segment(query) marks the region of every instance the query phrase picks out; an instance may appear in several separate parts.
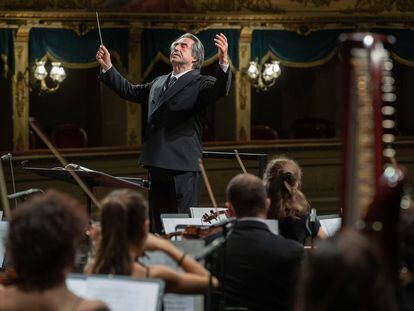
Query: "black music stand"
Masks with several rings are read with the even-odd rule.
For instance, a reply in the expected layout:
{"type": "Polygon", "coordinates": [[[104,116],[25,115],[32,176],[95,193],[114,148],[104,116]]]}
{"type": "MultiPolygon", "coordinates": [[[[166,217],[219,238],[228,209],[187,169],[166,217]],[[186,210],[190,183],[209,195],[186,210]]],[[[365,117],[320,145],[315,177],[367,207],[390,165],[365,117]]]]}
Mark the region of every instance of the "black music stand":
{"type": "MultiPolygon", "coordinates": [[[[138,190],[146,189],[146,190],[150,189],[150,182],[141,178],[119,177],[115,177],[105,173],[77,166],[77,169],[72,169],[92,192],[94,187],[128,188],[138,190]]],[[[67,169],[59,167],[57,168],[37,168],[22,166],[26,170],[41,176],[47,177],[51,179],[59,180],[78,185],[67,169]]],[[[86,202],[88,215],[91,216],[91,199],[86,194],[86,202]]]]}

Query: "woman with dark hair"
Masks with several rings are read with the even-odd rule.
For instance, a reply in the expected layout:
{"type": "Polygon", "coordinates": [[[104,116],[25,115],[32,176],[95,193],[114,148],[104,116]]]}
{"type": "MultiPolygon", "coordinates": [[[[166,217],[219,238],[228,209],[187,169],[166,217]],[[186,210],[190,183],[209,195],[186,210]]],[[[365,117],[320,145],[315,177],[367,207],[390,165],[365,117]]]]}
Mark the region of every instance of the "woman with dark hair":
{"type": "MultiPolygon", "coordinates": [[[[100,235],[97,242],[98,246],[94,261],[85,266],[85,273],[128,275],[136,277],[148,277],[165,279],[167,292],[186,293],[202,293],[209,287],[209,272],[192,258],[181,251],[168,241],[155,236],[149,233],[148,206],[144,198],[137,192],[130,190],[116,190],[111,193],[103,200],[100,221],[100,235]],[[145,250],[151,251],[158,250],[164,252],[176,261],[183,268],[184,272],[179,272],[169,267],[162,265],[143,266],[137,259],[142,256],[145,250]]],[[[217,280],[213,277],[213,284],[217,286],[217,280]]]]}
{"type": "Polygon", "coordinates": [[[110,310],[101,302],[82,299],[68,290],[65,283],[66,275],[73,266],[77,245],[88,223],[84,208],[68,197],[53,191],[48,191],[43,195],[34,197],[20,206],[13,214],[10,222],[6,245],[9,262],[14,270],[16,275],[11,285],[0,288],[0,310],[81,310],[85,311],[92,310],[110,310]]]}
{"type": "Polygon", "coordinates": [[[326,238],[326,235],[320,225],[319,221],[310,219],[310,205],[305,196],[301,190],[301,186],[302,172],[298,164],[293,160],[283,157],[277,157],[270,161],[265,171],[263,179],[266,187],[267,193],[271,203],[268,214],[268,219],[278,219],[280,234],[287,238],[292,239],[304,244],[307,237],[312,236],[312,238],[317,236],[321,238],[326,238]]]}
{"type": "Polygon", "coordinates": [[[393,311],[398,310],[394,288],[386,277],[386,273],[377,250],[373,244],[359,232],[351,229],[344,229],[331,238],[320,242],[305,260],[302,269],[295,311],[328,311],[332,310],[341,311],[393,311]]]}

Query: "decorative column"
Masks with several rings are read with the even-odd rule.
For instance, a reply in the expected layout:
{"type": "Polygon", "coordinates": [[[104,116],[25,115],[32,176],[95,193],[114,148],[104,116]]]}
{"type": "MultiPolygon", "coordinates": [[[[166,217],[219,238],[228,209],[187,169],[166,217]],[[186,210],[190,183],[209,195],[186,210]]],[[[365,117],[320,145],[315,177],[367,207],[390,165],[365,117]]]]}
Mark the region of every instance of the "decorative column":
{"type": "Polygon", "coordinates": [[[27,151],[29,148],[29,71],[29,38],[30,26],[24,25],[18,28],[14,44],[15,70],[12,81],[13,105],[13,151],[27,151]]]}
{"type": "MultiPolygon", "coordinates": [[[[133,83],[140,83],[142,78],[141,61],[141,41],[142,27],[132,24],[130,30],[129,52],[128,61],[128,79],[133,83]]],[[[127,124],[126,128],[127,132],[126,142],[128,146],[135,145],[141,145],[142,130],[141,121],[141,106],[136,103],[131,102],[127,102],[127,112],[126,120],[127,124]]]]}
{"type": "Polygon", "coordinates": [[[250,141],[251,119],[251,86],[247,79],[246,70],[248,67],[251,55],[252,29],[248,27],[243,27],[240,33],[239,46],[239,62],[240,70],[235,74],[236,96],[236,123],[235,121],[236,137],[237,141],[250,141]]]}

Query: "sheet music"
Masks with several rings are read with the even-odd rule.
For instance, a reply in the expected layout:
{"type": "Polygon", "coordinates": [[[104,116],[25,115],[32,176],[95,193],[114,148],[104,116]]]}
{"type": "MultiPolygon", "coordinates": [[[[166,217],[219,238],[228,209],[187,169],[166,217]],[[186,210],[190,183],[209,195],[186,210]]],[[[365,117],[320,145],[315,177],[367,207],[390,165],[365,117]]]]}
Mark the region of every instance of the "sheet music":
{"type": "Polygon", "coordinates": [[[319,219],[321,226],[325,232],[330,238],[332,236],[340,229],[341,225],[341,218],[337,217],[339,218],[335,218],[319,219]]]}
{"type": "Polygon", "coordinates": [[[8,229],[8,222],[6,221],[0,221],[0,267],[2,267],[4,263],[5,253],[5,239],[7,235],[8,229]]]}
{"type": "Polygon", "coordinates": [[[141,283],[133,281],[110,279],[105,279],[91,276],[87,279],[88,297],[98,297],[108,304],[109,308],[113,311],[131,311],[152,310],[156,310],[156,306],[157,306],[159,286],[155,283],[141,283]]]}
{"type": "Polygon", "coordinates": [[[74,278],[68,277],[66,280],[66,285],[70,291],[78,296],[86,299],[87,297],[87,286],[86,277],[84,278],[74,278]]]}
{"type": "Polygon", "coordinates": [[[176,231],[176,227],[179,225],[210,225],[207,223],[203,222],[201,218],[162,218],[163,227],[166,234],[171,233],[176,231]]]}
{"type": "Polygon", "coordinates": [[[278,220],[272,219],[265,219],[266,224],[268,225],[269,229],[273,234],[278,235],[279,233],[279,231],[278,220]]]}
{"type": "Polygon", "coordinates": [[[91,276],[83,278],[79,277],[71,277],[70,274],[66,281],[68,288],[76,294],[84,298],[97,299],[104,301],[112,311],[139,311],[143,310],[150,311],[154,311],[158,310],[161,281],[157,281],[148,279],[138,279],[130,277],[117,277],[95,276],[91,276]]]}
{"type": "Polygon", "coordinates": [[[167,311],[190,311],[201,310],[197,308],[195,308],[196,300],[196,296],[192,295],[185,295],[169,294],[165,294],[163,299],[164,303],[164,310],[167,311]]]}
{"type": "MultiPolygon", "coordinates": [[[[169,294],[165,294],[163,299],[164,305],[164,311],[203,311],[204,309],[203,295],[189,295],[169,294]]],[[[175,261],[163,252],[159,251],[155,251],[153,252],[146,252],[146,257],[140,258],[140,262],[146,265],[157,264],[162,264],[181,271],[183,270],[179,267],[175,261]]],[[[200,252],[203,248],[205,243],[203,240],[185,240],[183,241],[172,241],[175,246],[190,255],[193,255],[200,252]]]]}
{"type": "MultiPolygon", "coordinates": [[[[213,207],[190,207],[190,211],[192,219],[193,218],[202,218],[202,217],[205,213],[210,214],[211,214],[211,211],[215,211],[215,208],[213,207]]],[[[220,211],[226,211],[227,209],[228,208],[218,207],[217,210],[220,211]]],[[[220,217],[222,217],[222,220],[226,219],[227,217],[223,214],[221,214],[220,217]]]]}

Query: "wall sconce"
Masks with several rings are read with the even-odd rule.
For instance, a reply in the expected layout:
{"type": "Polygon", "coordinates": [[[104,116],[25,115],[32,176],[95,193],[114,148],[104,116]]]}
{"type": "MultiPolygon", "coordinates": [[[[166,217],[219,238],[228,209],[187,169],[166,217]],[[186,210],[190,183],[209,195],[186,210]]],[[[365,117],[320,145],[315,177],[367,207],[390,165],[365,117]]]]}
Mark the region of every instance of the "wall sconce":
{"type": "Polygon", "coordinates": [[[254,61],[250,61],[246,72],[248,80],[252,85],[260,91],[266,91],[275,84],[276,80],[281,74],[281,69],[279,65],[279,61],[275,61],[275,60],[270,63],[265,63],[263,70],[263,65],[259,65],[257,59],[254,61]]]}
{"type": "Polygon", "coordinates": [[[29,70],[29,86],[30,90],[38,89],[40,95],[53,92],[59,89],[61,83],[65,80],[66,76],[65,71],[60,62],[52,62],[51,65],[52,67],[49,74],[46,68],[46,61],[37,61],[30,67],[30,71],[27,67],[25,72],[18,72],[17,79],[21,81],[26,81],[25,76],[29,70]],[[48,76],[49,76],[52,83],[50,87],[46,81],[48,76]]]}
{"type": "Polygon", "coordinates": [[[39,93],[50,93],[55,91],[59,89],[60,84],[65,80],[66,76],[65,71],[60,62],[52,62],[52,67],[49,76],[52,81],[55,85],[50,86],[46,83],[46,79],[48,75],[45,65],[47,61],[36,61],[33,75],[35,79],[32,84],[36,86],[39,85],[39,93]]]}

